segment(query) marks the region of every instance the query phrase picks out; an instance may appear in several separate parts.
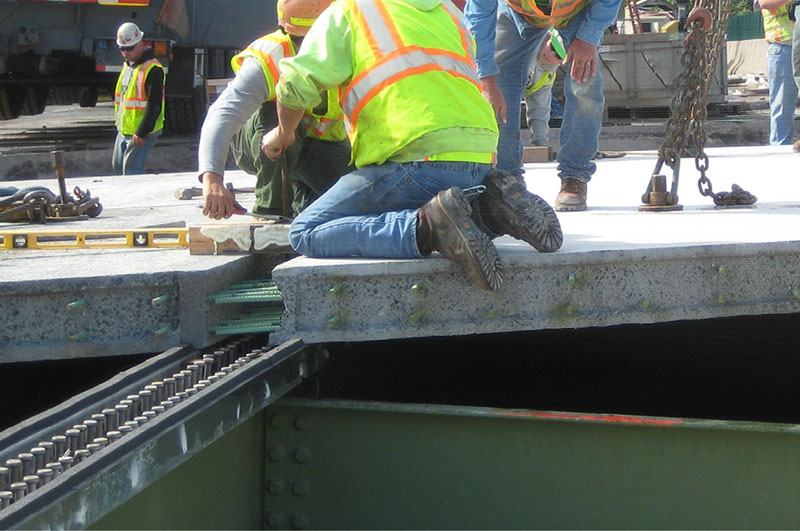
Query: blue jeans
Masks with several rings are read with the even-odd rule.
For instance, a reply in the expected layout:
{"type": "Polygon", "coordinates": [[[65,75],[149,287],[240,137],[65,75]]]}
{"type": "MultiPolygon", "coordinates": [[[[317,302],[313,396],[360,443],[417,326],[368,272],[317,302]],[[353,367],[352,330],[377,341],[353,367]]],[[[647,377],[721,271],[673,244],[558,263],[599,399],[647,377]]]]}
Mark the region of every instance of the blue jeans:
{"type": "MultiPolygon", "coordinates": [[[[501,124],[496,167],[518,175],[522,174],[522,144],[520,138],[520,105],[527,76],[527,68],[539,43],[545,36],[548,28],[538,28],[525,24],[521,34],[514,22],[502,10],[506,7],[502,5],[498,15],[495,58],[499,69],[498,84],[507,104],[507,124],[501,124]]],[[[563,179],[569,177],[588,183],[597,167],[591,160],[598,149],[598,138],[602,122],[604,101],[602,77],[599,66],[597,74],[584,83],[574,82],[567,74],[564,87],[565,106],[560,135],[560,146],[557,157],[559,177],[563,179]]],[[[586,9],[579,13],[560,31],[566,43],[572,42],[586,15],[586,9]]]]}
{"type": "Polygon", "coordinates": [[[146,135],[144,146],[137,148],[133,146],[132,140],[133,136],[125,136],[118,132],[115,142],[112,155],[112,167],[115,173],[119,175],[136,175],[145,173],[144,168],[145,163],[150,151],[161,134],[161,130],[146,135]]]}
{"type": "Polygon", "coordinates": [[[316,258],[329,258],[353,256],[384,258],[409,258],[421,256],[416,240],[417,210],[440,191],[453,187],[468,188],[482,183],[491,165],[463,162],[412,162],[408,163],[388,163],[361,168],[342,177],[326,192],[294,219],[289,235],[292,248],[304,255],[316,258]]]}
{"type": "Polygon", "coordinates": [[[792,73],[792,46],[779,43],[769,43],[767,55],[770,103],[770,145],[784,145],[793,143],[794,115],[798,94],[798,89],[792,73]]]}
{"type": "MultiPolygon", "coordinates": [[[[800,24],[795,23],[792,40],[792,55],[793,73],[796,85],[800,89],[800,24]]],[[[795,18],[800,17],[800,5],[795,7],[795,18]]]]}

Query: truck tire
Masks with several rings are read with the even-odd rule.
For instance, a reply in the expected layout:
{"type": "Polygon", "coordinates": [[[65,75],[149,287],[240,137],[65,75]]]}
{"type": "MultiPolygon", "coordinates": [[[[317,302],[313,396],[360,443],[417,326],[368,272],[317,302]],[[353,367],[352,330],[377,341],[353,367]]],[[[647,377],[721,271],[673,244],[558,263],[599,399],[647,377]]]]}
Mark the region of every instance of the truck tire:
{"type": "Polygon", "coordinates": [[[0,120],[12,120],[19,117],[22,109],[22,105],[19,99],[17,90],[13,87],[0,87],[0,120]]]}
{"type": "Polygon", "coordinates": [[[98,96],[98,89],[95,87],[85,87],[81,93],[78,100],[79,105],[83,108],[90,107],[95,107],[97,102],[98,96]]]}
{"type": "Polygon", "coordinates": [[[78,94],[79,88],[72,86],[52,86],[50,89],[48,99],[48,103],[52,105],[70,105],[78,102],[78,94]]]}
{"type": "Polygon", "coordinates": [[[20,96],[22,104],[21,115],[35,115],[42,114],[46,107],[49,89],[47,86],[27,85],[29,86],[23,86],[20,91],[20,96]]]}
{"type": "Polygon", "coordinates": [[[191,97],[179,96],[167,96],[165,104],[165,127],[168,132],[180,134],[190,134],[198,132],[202,124],[205,115],[206,107],[206,102],[205,91],[203,87],[193,88],[191,97]]]}

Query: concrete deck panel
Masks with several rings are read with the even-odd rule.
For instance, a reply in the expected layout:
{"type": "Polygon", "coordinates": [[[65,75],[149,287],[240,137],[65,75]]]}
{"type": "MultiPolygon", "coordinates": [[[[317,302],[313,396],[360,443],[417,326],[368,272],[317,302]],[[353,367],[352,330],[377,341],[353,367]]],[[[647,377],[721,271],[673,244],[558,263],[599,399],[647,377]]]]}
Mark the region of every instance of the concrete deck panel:
{"type": "MultiPolygon", "coordinates": [[[[223,320],[236,306],[217,307],[205,300],[207,296],[244,279],[266,277],[270,268],[264,256],[248,255],[192,256],[187,249],[125,248],[121,249],[23,250],[0,250],[0,362],[116,355],[162,351],[176,345],[191,344],[199,348],[220,340],[207,332],[208,327],[223,320]],[[82,307],[69,311],[66,305],[77,300],[85,301],[82,307]],[[166,302],[154,306],[152,300],[168,295],[166,302]]],[[[100,199],[104,209],[98,218],[72,222],[49,222],[44,225],[0,223],[1,229],[19,231],[50,230],[127,229],[179,224],[213,223],[202,216],[199,199],[183,201],[174,198],[174,189],[198,185],[195,172],[123,177],[69,178],[67,182],[68,189],[78,186],[100,199]]],[[[253,178],[237,170],[227,175],[227,180],[238,186],[252,186],[253,178]]],[[[11,182],[15,187],[46,186],[58,194],[57,180],[11,182]]],[[[240,198],[245,206],[252,206],[253,197],[251,193],[240,198]]]]}
{"type": "MultiPolygon", "coordinates": [[[[718,209],[698,192],[694,159],[683,159],[679,191],[682,212],[649,213],[636,210],[657,160],[649,154],[602,160],[589,187],[589,211],[559,214],[565,238],[561,251],[542,255],[523,243],[506,236],[495,241],[504,267],[505,284],[498,292],[486,292],[474,287],[463,273],[440,255],[414,260],[384,260],[362,259],[322,260],[300,257],[277,266],[272,274],[281,289],[287,309],[282,329],[271,336],[275,344],[296,336],[308,343],[478,334],[556,328],[575,328],[747,315],[795,313],[800,309],[800,158],[790,147],[709,148],[710,165],[708,175],[716,191],[728,191],[734,182],[760,198],[755,208],[718,209]]],[[[526,181],[530,190],[552,202],[559,191],[555,163],[527,165],[526,181]]]]}

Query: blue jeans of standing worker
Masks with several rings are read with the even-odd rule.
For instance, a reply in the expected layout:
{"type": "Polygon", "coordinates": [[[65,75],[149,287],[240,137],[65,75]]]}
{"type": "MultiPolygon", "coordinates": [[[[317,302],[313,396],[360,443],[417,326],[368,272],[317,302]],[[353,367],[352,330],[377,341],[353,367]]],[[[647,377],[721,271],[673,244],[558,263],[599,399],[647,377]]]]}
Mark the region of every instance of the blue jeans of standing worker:
{"type": "MultiPolygon", "coordinates": [[[[548,28],[537,28],[525,23],[521,24],[521,30],[509,16],[507,4],[503,2],[499,9],[497,25],[495,58],[499,69],[497,80],[507,106],[507,122],[500,125],[500,134],[497,157],[497,168],[522,175],[522,145],[520,137],[520,103],[522,99],[528,66],[540,40],[544,38],[548,28]]],[[[560,133],[560,145],[557,156],[559,177],[563,179],[569,177],[588,183],[597,167],[592,160],[598,148],[598,138],[602,122],[604,98],[600,63],[596,74],[585,83],[574,82],[569,75],[565,76],[565,107],[560,133]]],[[[586,15],[588,8],[576,15],[567,25],[559,30],[565,42],[572,42],[586,15]]]]}
{"type": "MultiPolygon", "coordinates": [[[[800,88],[800,24],[795,23],[792,40],[792,55],[793,73],[795,81],[797,87],[800,88]]],[[[795,6],[795,20],[800,16],[800,5],[795,6]]]]}
{"type": "Polygon", "coordinates": [[[112,167],[115,173],[119,175],[135,175],[145,173],[144,168],[145,163],[150,151],[161,134],[161,130],[146,135],[144,146],[138,148],[134,147],[132,141],[133,137],[123,135],[118,132],[115,142],[112,155],[112,167]]]}
{"type": "Polygon", "coordinates": [[[354,256],[382,258],[410,258],[422,256],[416,242],[417,210],[441,191],[453,187],[468,188],[482,183],[491,166],[487,164],[436,161],[432,162],[388,163],[363,167],[342,177],[327,191],[296,217],[291,226],[289,238],[292,248],[304,255],[316,258],[328,258],[354,256]]]}
{"type": "Polygon", "coordinates": [[[793,143],[794,119],[794,111],[796,106],[798,94],[798,88],[794,80],[792,69],[792,46],[780,43],[769,43],[767,54],[770,104],[770,145],[784,145],[793,143]]]}

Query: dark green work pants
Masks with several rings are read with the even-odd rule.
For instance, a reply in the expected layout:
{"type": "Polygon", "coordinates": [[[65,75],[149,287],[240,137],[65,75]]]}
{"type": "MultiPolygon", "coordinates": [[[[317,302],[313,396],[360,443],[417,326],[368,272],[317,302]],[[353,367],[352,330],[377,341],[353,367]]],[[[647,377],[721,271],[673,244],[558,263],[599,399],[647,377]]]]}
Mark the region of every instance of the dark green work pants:
{"type": "MultiPolygon", "coordinates": [[[[287,197],[294,216],[325,191],[341,176],[354,170],[349,164],[350,156],[350,146],[347,140],[336,142],[324,141],[306,136],[303,123],[296,130],[296,142],[285,151],[287,178],[291,188],[287,197]]],[[[232,139],[231,147],[237,166],[244,171],[257,177],[255,189],[256,199],[254,213],[277,215],[282,215],[282,164],[280,159],[272,161],[260,150],[263,135],[278,125],[276,103],[265,102],[232,139]]]]}

